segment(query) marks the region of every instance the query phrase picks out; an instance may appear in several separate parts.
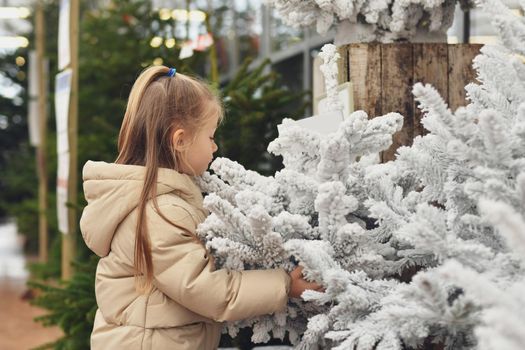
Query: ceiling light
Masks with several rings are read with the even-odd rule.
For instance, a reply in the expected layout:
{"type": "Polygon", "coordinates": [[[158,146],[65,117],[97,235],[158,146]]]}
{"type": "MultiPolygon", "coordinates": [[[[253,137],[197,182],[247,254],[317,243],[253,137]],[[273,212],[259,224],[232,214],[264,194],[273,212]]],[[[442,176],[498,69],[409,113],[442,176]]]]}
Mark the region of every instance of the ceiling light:
{"type": "Polygon", "coordinates": [[[18,18],[25,18],[29,17],[30,13],[29,9],[25,7],[0,7],[0,18],[6,19],[7,18],[13,19],[18,18]]]}
{"type": "Polygon", "coordinates": [[[206,13],[202,11],[196,10],[192,10],[188,12],[187,10],[183,9],[174,9],[171,14],[173,18],[174,19],[178,21],[184,22],[188,21],[188,19],[193,22],[204,22],[206,18],[206,13]]]}
{"type": "Polygon", "coordinates": [[[18,36],[0,36],[0,48],[12,48],[27,47],[29,43],[28,39],[24,37],[18,36]]]}

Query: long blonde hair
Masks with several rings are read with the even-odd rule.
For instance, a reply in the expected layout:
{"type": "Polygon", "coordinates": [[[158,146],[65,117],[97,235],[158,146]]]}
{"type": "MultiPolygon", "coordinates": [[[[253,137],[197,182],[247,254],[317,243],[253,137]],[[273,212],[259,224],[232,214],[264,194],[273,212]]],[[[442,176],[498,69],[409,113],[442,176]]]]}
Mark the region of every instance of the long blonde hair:
{"type": "Polygon", "coordinates": [[[218,115],[221,121],[223,114],[223,109],[220,100],[207,84],[197,79],[178,73],[172,77],[166,76],[170,68],[163,66],[152,66],[142,72],[135,82],[131,90],[119,135],[118,144],[119,154],[115,162],[120,164],[141,165],[147,169],[138,207],[138,217],[136,229],[134,259],[135,278],[137,289],[143,293],[151,287],[153,278],[153,266],[149,236],[146,223],[146,204],[149,199],[153,199],[153,204],[157,211],[166,221],[171,222],[160,212],[156,199],[156,188],[158,169],[163,168],[179,170],[179,166],[182,162],[186,163],[184,153],[175,150],[172,143],[172,137],[175,131],[181,128],[193,135],[213,116],[218,115]]]}

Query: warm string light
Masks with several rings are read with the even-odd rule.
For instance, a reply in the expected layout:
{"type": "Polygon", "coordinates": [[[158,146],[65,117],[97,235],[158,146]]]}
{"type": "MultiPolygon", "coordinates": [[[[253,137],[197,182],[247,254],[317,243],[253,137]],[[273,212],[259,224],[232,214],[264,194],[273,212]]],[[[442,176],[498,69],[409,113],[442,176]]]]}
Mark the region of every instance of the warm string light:
{"type": "Polygon", "coordinates": [[[26,61],[24,57],[20,56],[16,57],[15,61],[18,66],[20,66],[20,67],[25,65],[26,61]]]}
{"type": "MultiPolygon", "coordinates": [[[[188,21],[197,25],[199,25],[205,21],[207,16],[205,12],[197,10],[192,10],[188,11],[184,9],[173,9],[163,8],[158,10],[159,18],[164,21],[172,19],[178,22],[184,23],[188,21]]],[[[150,41],[150,46],[154,48],[158,48],[163,45],[168,48],[174,48],[177,42],[175,38],[169,38],[165,39],[159,36],[154,36],[150,41]]]]}

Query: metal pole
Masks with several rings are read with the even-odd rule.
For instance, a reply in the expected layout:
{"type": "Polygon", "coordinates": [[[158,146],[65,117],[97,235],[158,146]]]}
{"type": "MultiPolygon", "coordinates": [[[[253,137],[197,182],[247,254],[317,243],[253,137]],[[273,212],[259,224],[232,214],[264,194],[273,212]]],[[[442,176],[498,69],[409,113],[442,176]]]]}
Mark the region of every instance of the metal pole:
{"type": "Polygon", "coordinates": [[[219,75],[217,57],[216,41],[217,39],[213,34],[210,22],[210,18],[211,8],[208,13],[206,13],[206,17],[205,21],[206,29],[207,33],[212,36],[213,42],[209,50],[210,68],[210,80],[213,86],[217,88],[219,87],[219,75]]]}
{"type": "Polygon", "coordinates": [[[470,39],[470,11],[468,10],[464,10],[463,17],[463,43],[469,43],[470,39]]]}

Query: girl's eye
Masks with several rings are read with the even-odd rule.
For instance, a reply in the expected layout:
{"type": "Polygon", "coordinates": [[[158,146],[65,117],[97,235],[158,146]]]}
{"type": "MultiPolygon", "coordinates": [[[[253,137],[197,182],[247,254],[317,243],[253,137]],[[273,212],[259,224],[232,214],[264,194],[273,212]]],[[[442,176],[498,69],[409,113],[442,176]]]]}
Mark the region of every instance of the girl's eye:
{"type": "Polygon", "coordinates": [[[210,137],[210,140],[214,141],[215,140],[214,137],[210,137]]]}

